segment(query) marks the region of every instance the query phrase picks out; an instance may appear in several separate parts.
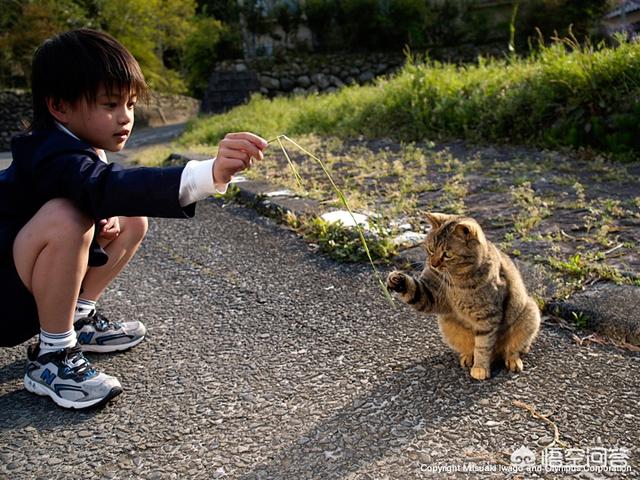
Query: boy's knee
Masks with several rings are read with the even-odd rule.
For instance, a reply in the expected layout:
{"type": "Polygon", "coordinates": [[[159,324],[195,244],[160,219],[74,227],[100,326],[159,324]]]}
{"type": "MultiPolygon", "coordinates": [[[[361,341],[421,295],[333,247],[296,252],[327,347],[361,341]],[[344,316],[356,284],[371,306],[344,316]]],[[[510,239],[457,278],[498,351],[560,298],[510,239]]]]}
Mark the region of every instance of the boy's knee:
{"type": "Polygon", "coordinates": [[[133,237],[140,239],[144,238],[148,230],[148,221],[147,217],[126,217],[126,224],[125,228],[129,234],[133,237]]]}
{"type": "Polygon", "coordinates": [[[57,232],[57,237],[70,238],[77,238],[82,237],[85,241],[90,243],[93,237],[94,231],[94,223],[92,219],[74,205],[71,201],[61,198],[56,198],[46,203],[42,208],[46,214],[48,221],[52,223],[52,229],[57,232]]]}

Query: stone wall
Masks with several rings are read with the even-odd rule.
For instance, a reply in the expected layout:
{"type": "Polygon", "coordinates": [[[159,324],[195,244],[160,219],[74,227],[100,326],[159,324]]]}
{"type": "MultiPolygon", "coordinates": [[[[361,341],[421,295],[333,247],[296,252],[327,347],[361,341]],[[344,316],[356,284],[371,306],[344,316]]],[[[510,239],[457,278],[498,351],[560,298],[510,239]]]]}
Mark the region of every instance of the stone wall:
{"type": "Polygon", "coordinates": [[[10,149],[10,143],[11,137],[25,128],[32,116],[31,96],[29,92],[14,90],[8,90],[4,91],[0,91],[0,151],[5,151],[10,149]]]}
{"type": "MultiPolygon", "coordinates": [[[[184,122],[198,115],[199,101],[191,97],[153,93],[150,97],[148,103],[141,102],[136,106],[135,115],[135,122],[137,126],[156,126],[184,122]]],[[[10,141],[12,136],[22,131],[32,117],[31,96],[29,92],[13,90],[0,91],[0,151],[10,150],[10,141]]]]}
{"type": "MultiPolygon", "coordinates": [[[[284,95],[303,95],[336,91],[346,85],[371,83],[376,77],[392,74],[403,66],[406,59],[402,52],[391,53],[306,55],[302,56],[293,55],[281,58],[268,57],[249,60],[220,61],[210,78],[209,85],[203,99],[201,110],[208,113],[216,113],[225,111],[235,106],[246,102],[253,92],[259,92],[269,98],[284,95]]],[[[441,47],[429,49],[430,59],[452,63],[473,63],[477,61],[478,56],[499,58],[504,56],[504,45],[496,43],[479,46],[464,44],[453,47],[441,47]]]]}
{"type": "Polygon", "coordinates": [[[139,102],[136,107],[135,112],[135,124],[139,126],[151,126],[153,127],[168,124],[172,124],[184,122],[197,116],[200,102],[196,99],[191,97],[180,95],[171,95],[156,93],[152,93],[148,102],[139,102]]]}
{"type": "Polygon", "coordinates": [[[207,112],[220,112],[244,102],[252,92],[259,92],[268,97],[284,95],[302,95],[335,91],[346,85],[371,83],[378,76],[392,73],[403,65],[404,57],[400,54],[377,53],[367,55],[347,54],[296,56],[281,60],[267,59],[226,61],[220,63],[212,74],[207,91],[203,100],[202,111],[207,112]],[[257,82],[243,82],[241,79],[255,77],[257,82]],[[215,102],[208,101],[215,97],[215,102]]]}

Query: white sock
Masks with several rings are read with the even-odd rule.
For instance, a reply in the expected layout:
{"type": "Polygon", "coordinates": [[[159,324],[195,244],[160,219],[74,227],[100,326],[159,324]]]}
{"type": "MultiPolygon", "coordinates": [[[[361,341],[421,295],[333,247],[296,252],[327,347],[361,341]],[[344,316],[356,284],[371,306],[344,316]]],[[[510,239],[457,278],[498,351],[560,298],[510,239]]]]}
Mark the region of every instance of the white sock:
{"type": "Polygon", "coordinates": [[[95,309],[96,305],[96,301],[86,300],[79,297],[74,313],[74,320],[73,318],[74,323],[79,319],[89,316],[95,309]]]}
{"type": "Polygon", "coordinates": [[[49,333],[42,329],[40,331],[40,355],[51,352],[60,350],[66,348],[76,346],[76,332],[72,329],[66,332],[60,333],[49,333]]]}

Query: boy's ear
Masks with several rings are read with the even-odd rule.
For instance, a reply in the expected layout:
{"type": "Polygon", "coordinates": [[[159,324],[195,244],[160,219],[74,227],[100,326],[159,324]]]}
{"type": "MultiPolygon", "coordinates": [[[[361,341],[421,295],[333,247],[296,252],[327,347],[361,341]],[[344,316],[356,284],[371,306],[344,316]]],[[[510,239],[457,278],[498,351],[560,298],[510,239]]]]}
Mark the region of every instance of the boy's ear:
{"type": "Polygon", "coordinates": [[[58,122],[63,123],[67,123],[69,111],[69,105],[66,101],[62,100],[52,97],[47,97],[46,102],[49,112],[58,122]]]}

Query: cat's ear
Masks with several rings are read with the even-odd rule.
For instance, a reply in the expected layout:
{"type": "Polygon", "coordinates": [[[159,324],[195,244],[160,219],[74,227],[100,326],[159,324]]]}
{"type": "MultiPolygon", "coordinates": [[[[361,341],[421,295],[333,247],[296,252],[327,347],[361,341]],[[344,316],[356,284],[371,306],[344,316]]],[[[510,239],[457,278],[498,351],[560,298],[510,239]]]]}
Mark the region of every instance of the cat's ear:
{"type": "Polygon", "coordinates": [[[426,213],[427,220],[429,221],[432,226],[435,231],[450,218],[450,215],[439,213],[434,213],[428,212],[430,213],[426,213]]]}
{"type": "Polygon", "coordinates": [[[484,235],[479,225],[475,221],[471,220],[462,220],[456,225],[454,229],[454,233],[468,241],[469,240],[477,240],[483,243],[484,239],[484,235]]]}

